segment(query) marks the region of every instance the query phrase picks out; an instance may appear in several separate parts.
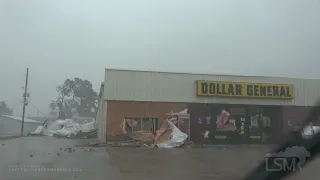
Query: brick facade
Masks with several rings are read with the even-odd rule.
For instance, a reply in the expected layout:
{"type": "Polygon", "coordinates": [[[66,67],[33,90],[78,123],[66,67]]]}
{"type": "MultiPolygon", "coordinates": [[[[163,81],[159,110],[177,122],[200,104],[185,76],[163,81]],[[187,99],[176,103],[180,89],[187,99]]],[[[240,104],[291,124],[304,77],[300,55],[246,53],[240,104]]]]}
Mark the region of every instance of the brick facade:
{"type": "MultiPolygon", "coordinates": [[[[191,120],[196,120],[196,116],[205,115],[205,108],[201,104],[183,103],[157,102],[145,102],[123,101],[107,101],[107,136],[122,136],[123,134],[120,128],[120,125],[123,121],[125,117],[150,118],[158,118],[158,127],[163,123],[165,114],[171,111],[177,112],[187,108],[198,107],[196,111],[191,112],[191,120]]],[[[287,122],[290,118],[292,122],[295,126],[296,125],[305,118],[309,111],[310,111],[311,107],[288,106],[284,106],[279,109],[279,112],[274,112],[274,117],[271,118],[276,121],[279,120],[283,122],[275,126],[277,126],[275,130],[279,136],[283,133],[288,132],[288,126],[287,122]]],[[[195,136],[201,132],[201,129],[197,128],[191,121],[191,125],[194,128],[191,128],[191,137],[197,138],[195,136]]],[[[319,125],[320,121],[316,121],[313,125],[319,125]]]]}

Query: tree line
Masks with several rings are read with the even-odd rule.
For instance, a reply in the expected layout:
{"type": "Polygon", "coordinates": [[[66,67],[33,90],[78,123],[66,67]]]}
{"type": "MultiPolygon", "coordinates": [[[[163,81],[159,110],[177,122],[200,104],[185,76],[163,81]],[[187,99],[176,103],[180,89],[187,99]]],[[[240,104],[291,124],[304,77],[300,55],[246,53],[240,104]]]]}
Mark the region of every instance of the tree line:
{"type": "Polygon", "coordinates": [[[66,79],[63,84],[57,87],[56,90],[58,94],[57,98],[49,104],[50,110],[50,115],[57,115],[58,119],[62,119],[71,118],[76,115],[83,117],[95,117],[97,112],[98,106],[98,94],[93,89],[92,82],[78,78],[72,79],[66,79]]]}
{"type": "MultiPolygon", "coordinates": [[[[56,99],[52,101],[49,105],[50,110],[50,114],[58,117],[58,119],[64,119],[71,118],[75,116],[86,117],[95,117],[97,112],[98,106],[98,93],[93,90],[92,82],[78,78],[73,79],[66,79],[63,84],[58,86],[56,89],[58,95],[56,99]]],[[[9,107],[5,101],[0,101],[0,115],[13,115],[13,110],[9,107]]],[[[30,97],[29,91],[26,95],[27,99],[26,105],[28,105],[28,100],[30,97]]]]}
{"type": "Polygon", "coordinates": [[[12,116],[13,114],[13,110],[9,108],[6,102],[4,101],[0,101],[0,115],[8,115],[12,116]]]}

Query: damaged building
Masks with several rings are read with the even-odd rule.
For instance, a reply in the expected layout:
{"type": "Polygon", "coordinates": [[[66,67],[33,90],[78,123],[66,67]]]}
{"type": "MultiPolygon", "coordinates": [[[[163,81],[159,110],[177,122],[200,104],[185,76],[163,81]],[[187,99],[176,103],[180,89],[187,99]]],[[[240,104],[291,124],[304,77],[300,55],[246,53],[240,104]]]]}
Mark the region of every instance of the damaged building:
{"type": "Polygon", "coordinates": [[[305,117],[319,94],[320,80],[277,77],[262,77],[244,76],[174,73],[109,69],[105,69],[105,79],[101,86],[99,108],[97,118],[98,135],[100,140],[113,140],[125,138],[122,123],[134,121],[130,126],[130,133],[141,131],[149,131],[156,137],[156,132],[168,118],[168,114],[183,112],[188,118],[184,117],[186,124],[181,123],[179,129],[187,134],[191,141],[198,143],[256,143],[273,142],[290,129],[288,124],[296,124],[305,117]],[[219,121],[224,118],[228,119],[222,125],[219,121]]]}

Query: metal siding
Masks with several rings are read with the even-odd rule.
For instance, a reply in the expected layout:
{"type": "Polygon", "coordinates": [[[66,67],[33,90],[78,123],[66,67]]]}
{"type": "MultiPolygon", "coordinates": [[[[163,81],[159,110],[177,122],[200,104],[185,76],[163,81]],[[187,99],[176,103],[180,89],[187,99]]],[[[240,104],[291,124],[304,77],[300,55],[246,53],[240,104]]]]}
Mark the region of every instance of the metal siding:
{"type": "Polygon", "coordinates": [[[257,77],[243,76],[221,75],[189,74],[139,71],[117,70],[107,69],[105,75],[105,100],[146,101],[171,102],[203,103],[217,103],[240,104],[250,104],[273,105],[284,105],[307,106],[313,105],[314,101],[320,94],[317,89],[320,89],[320,81],[311,79],[300,79],[277,77],[257,77]],[[219,97],[196,97],[196,80],[219,81],[241,82],[260,83],[285,84],[294,84],[295,99],[291,100],[265,99],[254,99],[219,97]]]}
{"type": "MultiPolygon", "coordinates": [[[[17,120],[15,120],[8,118],[0,116],[0,124],[2,124],[4,128],[4,132],[0,132],[0,136],[2,134],[6,135],[19,136],[21,135],[21,126],[22,122],[17,120]]],[[[27,134],[35,131],[39,125],[39,123],[36,123],[24,122],[24,135],[28,135],[27,134]]]]}

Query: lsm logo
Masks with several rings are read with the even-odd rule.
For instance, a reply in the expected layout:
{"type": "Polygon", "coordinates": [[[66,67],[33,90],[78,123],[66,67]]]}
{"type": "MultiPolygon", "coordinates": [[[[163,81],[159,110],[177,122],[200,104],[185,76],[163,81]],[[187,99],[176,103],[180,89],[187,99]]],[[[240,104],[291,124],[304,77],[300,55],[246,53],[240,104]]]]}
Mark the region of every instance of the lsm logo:
{"type": "Polygon", "coordinates": [[[303,147],[295,146],[293,147],[287,148],[284,152],[280,152],[272,154],[268,153],[265,158],[266,170],[267,171],[292,171],[301,170],[303,165],[305,164],[307,158],[308,158],[312,155],[303,147]],[[299,154],[299,157],[297,157],[297,154],[299,154]]]}

